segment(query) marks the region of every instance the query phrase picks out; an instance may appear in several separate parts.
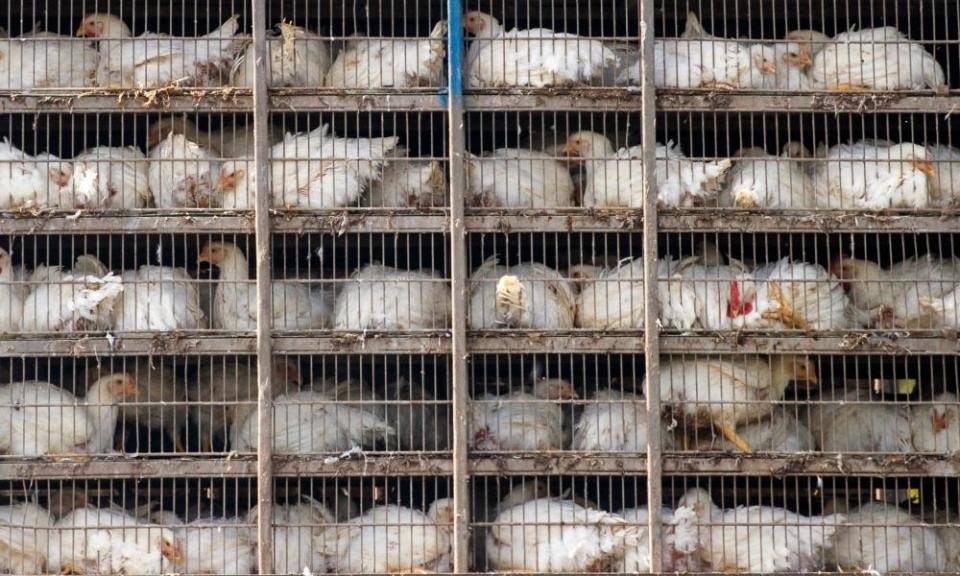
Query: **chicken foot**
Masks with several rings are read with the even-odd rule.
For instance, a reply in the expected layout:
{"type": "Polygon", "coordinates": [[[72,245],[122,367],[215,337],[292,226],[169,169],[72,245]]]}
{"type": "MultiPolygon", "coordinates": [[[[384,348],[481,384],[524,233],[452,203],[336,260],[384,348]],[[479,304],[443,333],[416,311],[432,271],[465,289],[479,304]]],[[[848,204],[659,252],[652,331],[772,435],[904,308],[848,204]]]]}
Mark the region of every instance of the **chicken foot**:
{"type": "Polygon", "coordinates": [[[778,321],[791,329],[808,330],[809,326],[805,319],[799,316],[793,308],[784,299],[779,283],[771,283],[770,288],[771,298],[778,303],[778,309],[775,311],[763,313],[763,318],[778,321]]]}
{"type": "Polygon", "coordinates": [[[735,90],[739,87],[733,83],[724,81],[715,81],[717,80],[700,83],[702,88],[721,90],[735,90]]]}
{"type": "Polygon", "coordinates": [[[745,453],[753,453],[752,447],[749,444],[744,438],[737,433],[733,426],[725,424],[717,424],[717,427],[721,432],[725,439],[726,439],[735,445],[741,451],[745,453]]]}
{"type": "Polygon", "coordinates": [[[73,563],[65,563],[61,568],[59,574],[64,575],[82,575],[87,572],[77,565],[73,563]]]}

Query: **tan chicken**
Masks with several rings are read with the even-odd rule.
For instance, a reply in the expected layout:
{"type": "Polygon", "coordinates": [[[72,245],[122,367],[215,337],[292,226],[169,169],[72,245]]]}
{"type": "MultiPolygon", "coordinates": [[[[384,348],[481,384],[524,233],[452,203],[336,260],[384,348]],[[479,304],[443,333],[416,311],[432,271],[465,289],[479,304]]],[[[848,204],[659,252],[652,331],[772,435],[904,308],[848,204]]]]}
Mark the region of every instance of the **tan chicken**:
{"type": "Polygon", "coordinates": [[[557,401],[579,398],[569,381],[554,379],[540,379],[533,384],[530,391],[518,390],[503,394],[485,394],[471,401],[469,427],[470,446],[476,451],[538,451],[559,450],[564,447],[563,410],[557,401]]]}
{"type": "Polygon", "coordinates": [[[555,270],[542,264],[530,262],[508,267],[499,264],[497,257],[491,257],[473,272],[470,278],[469,310],[468,327],[475,330],[504,328],[548,330],[570,329],[575,325],[576,299],[572,283],[555,270]]]}
{"type": "MultiPolygon", "coordinates": [[[[195,377],[186,390],[190,401],[189,416],[197,427],[201,452],[212,453],[214,439],[223,440],[239,417],[247,413],[256,402],[258,390],[257,364],[244,359],[212,358],[201,362],[195,377]]],[[[300,385],[300,370],[295,363],[276,357],[272,367],[272,392],[276,395],[297,390],[300,385]]]]}
{"type": "Polygon", "coordinates": [[[50,455],[103,454],[111,452],[122,399],[138,392],[137,384],[129,374],[110,374],[92,384],[82,399],[63,389],[46,382],[32,381],[13,383],[0,387],[0,422],[4,423],[0,430],[0,453],[34,457],[50,455]]]}
{"type": "Polygon", "coordinates": [[[753,452],[752,447],[736,430],[739,425],[755,422],[771,413],[791,381],[806,381],[814,384],[818,383],[815,367],[807,358],[792,356],[776,356],[769,360],[757,358],[716,358],[669,360],[661,364],[659,376],[662,402],[678,421],[687,421],[694,427],[714,426],[742,452],[753,452]]]}

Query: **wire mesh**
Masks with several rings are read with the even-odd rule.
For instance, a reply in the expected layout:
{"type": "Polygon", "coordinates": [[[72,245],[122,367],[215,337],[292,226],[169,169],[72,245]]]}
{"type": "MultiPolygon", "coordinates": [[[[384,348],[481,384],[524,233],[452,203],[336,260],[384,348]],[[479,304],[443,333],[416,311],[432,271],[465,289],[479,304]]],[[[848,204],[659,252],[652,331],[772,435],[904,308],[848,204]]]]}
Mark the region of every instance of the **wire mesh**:
{"type": "Polygon", "coordinates": [[[960,445],[955,337],[960,276],[957,253],[954,116],[960,10],[946,0],[773,3],[743,0],[380,2],[64,3],[56,8],[30,1],[0,3],[0,211],[0,422],[0,529],[0,572],[150,573],[651,572],[956,572],[960,529],[955,457],[960,445]]]}

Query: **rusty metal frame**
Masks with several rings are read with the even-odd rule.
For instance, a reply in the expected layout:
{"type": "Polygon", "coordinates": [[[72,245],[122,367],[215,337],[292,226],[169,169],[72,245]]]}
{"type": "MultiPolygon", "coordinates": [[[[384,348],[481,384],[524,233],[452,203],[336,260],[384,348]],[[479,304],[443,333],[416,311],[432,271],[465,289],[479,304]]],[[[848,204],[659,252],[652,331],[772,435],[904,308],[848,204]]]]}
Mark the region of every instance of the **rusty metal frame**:
{"type": "MultiPolygon", "coordinates": [[[[654,51],[655,19],[654,0],[642,0],[638,7],[640,11],[640,41],[643,177],[643,239],[644,285],[643,289],[644,311],[644,326],[650,328],[659,326],[658,266],[657,262],[659,234],[657,217],[656,162],[655,158],[656,138],[655,124],[656,112],[656,91],[654,81],[654,51]]],[[[662,569],[662,521],[662,459],[661,428],[654,425],[647,428],[647,460],[646,465],[647,481],[649,568],[652,573],[660,573],[662,569]]],[[[661,411],[659,376],[660,353],[659,330],[648,329],[644,331],[645,378],[648,383],[645,392],[647,416],[647,422],[659,422],[661,411]]]]}
{"type": "Polygon", "coordinates": [[[255,74],[253,92],[254,158],[257,181],[255,220],[255,237],[257,304],[256,349],[258,372],[257,417],[258,421],[257,457],[256,463],[258,516],[257,521],[257,558],[259,574],[273,574],[273,532],[272,521],[273,483],[272,453],[273,423],[272,360],[272,305],[270,211],[270,181],[269,100],[266,76],[266,68],[269,57],[266,48],[267,19],[266,0],[252,0],[252,20],[255,74]]]}
{"type": "Polygon", "coordinates": [[[469,375],[467,367],[468,347],[466,336],[467,290],[467,232],[464,219],[465,196],[463,190],[465,183],[465,161],[466,147],[464,129],[464,105],[462,83],[463,28],[461,22],[463,7],[460,0],[447,0],[448,32],[447,46],[448,64],[447,114],[449,171],[451,302],[452,307],[451,374],[453,449],[452,466],[454,509],[452,548],[453,552],[453,572],[458,574],[470,572],[470,530],[472,498],[470,492],[468,461],[468,427],[469,375]]]}

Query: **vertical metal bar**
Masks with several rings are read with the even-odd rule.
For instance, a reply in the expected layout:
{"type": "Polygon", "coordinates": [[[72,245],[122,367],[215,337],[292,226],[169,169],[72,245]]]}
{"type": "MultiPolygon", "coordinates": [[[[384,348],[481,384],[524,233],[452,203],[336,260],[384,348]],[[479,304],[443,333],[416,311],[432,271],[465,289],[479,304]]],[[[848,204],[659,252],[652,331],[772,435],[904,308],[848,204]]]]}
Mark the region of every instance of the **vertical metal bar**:
{"type": "Polygon", "coordinates": [[[465,182],[464,164],[465,144],[462,87],[462,63],[463,37],[461,0],[448,0],[447,5],[449,27],[448,38],[448,84],[447,107],[450,202],[451,283],[452,303],[452,397],[453,427],[453,488],[455,512],[453,531],[453,572],[459,574],[468,573],[470,561],[469,538],[471,497],[469,493],[467,442],[467,408],[469,383],[467,370],[466,329],[467,254],[466,249],[467,234],[464,224],[464,196],[463,189],[465,182]]]}
{"type": "Polygon", "coordinates": [[[655,130],[654,46],[655,26],[654,0],[642,0],[640,19],[642,119],[643,177],[643,190],[644,194],[643,213],[644,301],[645,306],[644,329],[646,381],[647,422],[652,423],[648,428],[647,465],[647,478],[650,566],[651,573],[660,573],[662,569],[661,526],[662,493],[661,458],[660,409],[659,358],[657,263],[658,238],[656,173],[655,166],[656,135],[655,130]]]}
{"type": "Polygon", "coordinates": [[[270,232],[269,208],[270,204],[269,133],[269,113],[266,77],[266,45],[267,17],[265,0],[252,0],[252,20],[255,70],[253,94],[254,140],[255,144],[254,159],[257,181],[255,221],[255,237],[257,305],[258,417],[257,474],[258,517],[257,522],[258,544],[258,574],[273,574],[272,494],[273,490],[272,465],[272,389],[271,326],[272,314],[270,232]]]}

